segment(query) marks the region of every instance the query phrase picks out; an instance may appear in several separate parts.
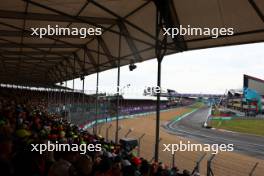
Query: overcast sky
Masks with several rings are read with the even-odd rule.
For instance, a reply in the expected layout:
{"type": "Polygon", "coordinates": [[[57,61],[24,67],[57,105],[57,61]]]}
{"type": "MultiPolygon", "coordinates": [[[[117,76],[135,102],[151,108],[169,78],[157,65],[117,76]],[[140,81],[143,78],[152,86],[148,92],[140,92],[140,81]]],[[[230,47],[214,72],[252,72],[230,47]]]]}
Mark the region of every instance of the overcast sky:
{"type": "MultiPolygon", "coordinates": [[[[167,56],[164,59],[162,63],[162,87],[165,88],[173,89],[180,93],[219,93],[223,94],[228,89],[233,89],[242,88],[243,84],[243,74],[247,74],[253,76],[264,79],[264,43],[260,43],[258,44],[254,44],[208,49],[198,50],[185,52],[167,56]]],[[[142,97],[143,90],[145,86],[155,86],[157,81],[157,62],[155,58],[141,63],[137,63],[137,68],[132,72],[129,71],[128,66],[121,67],[121,87],[125,86],[129,84],[132,85],[128,88],[124,88],[124,92],[130,91],[130,93],[125,93],[125,97],[132,98],[137,98],[142,97]],[[131,93],[131,90],[136,90],[136,93],[131,93]]],[[[115,90],[117,74],[117,69],[113,69],[100,73],[100,88],[109,90],[110,92],[115,90]]],[[[85,84],[85,90],[95,90],[96,80],[96,75],[91,75],[86,77],[85,84]]],[[[76,79],[75,84],[77,89],[81,89],[82,85],[79,79],[76,79]]],[[[73,81],[70,81],[66,84],[71,87],[73,81]]]]}

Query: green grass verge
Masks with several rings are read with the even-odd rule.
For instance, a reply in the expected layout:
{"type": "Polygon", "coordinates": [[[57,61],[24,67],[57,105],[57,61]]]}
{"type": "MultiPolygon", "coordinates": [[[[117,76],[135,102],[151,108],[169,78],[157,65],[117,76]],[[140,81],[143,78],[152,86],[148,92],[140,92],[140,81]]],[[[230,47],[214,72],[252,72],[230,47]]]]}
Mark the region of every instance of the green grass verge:
{"type": "Polygon", "coordinates": [[[252,120],[254,119],[247,120],[237,119],[234,119],[230,120],[215,120],[211,121],[212,125],[212,127],[232,131],[244,133],[257,135],[264,136],[264,120],[252,120]]]}

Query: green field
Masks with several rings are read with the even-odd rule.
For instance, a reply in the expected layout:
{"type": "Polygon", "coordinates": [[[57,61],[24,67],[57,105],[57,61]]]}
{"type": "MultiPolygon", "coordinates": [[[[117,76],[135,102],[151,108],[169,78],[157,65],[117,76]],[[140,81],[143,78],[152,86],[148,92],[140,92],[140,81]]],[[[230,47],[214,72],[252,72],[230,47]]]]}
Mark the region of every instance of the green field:
{"type": "Polygon", "coordinates": [[[250,120],[234,119],[232,120],[212,120],[212,127],[232,131],[244,133],[258,135],[264,136],[264,120],[250,120]]]}

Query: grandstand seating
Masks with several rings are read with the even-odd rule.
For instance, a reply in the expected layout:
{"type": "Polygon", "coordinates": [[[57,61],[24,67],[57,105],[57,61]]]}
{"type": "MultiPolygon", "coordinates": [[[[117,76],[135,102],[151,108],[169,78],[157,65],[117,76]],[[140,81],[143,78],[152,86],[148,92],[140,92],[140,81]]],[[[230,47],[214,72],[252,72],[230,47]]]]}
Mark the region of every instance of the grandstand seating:
{"type": "Polygon", "coordinates": [[[176,167],[170,168],[161,163],[151,163],[143,158],[139,158],[134,152],[125,152],[121,145],[110,142],[106,142],[103,138],[81,130],[77,126],[72,124],[67,121],[59,114],[49,113],[47,109],[49,103],[53,104],[55,102],[48,102],[47,93],[43,91],[17,90],[6,88],[1,88],[0,95],[0,176],[16,175],[35,176],[91,176],[134,176],[138,175],[151,176],[173,176],[182,175],[186,176],[191,175],[186,169],[181,175],[176,167]],[[83,155],[78,152],[45,152],[43,155],[38,152],[32,152],[30,148],[30,144],[38,144],[47,143],[48,140],[53,142],[58,141],[61,143],[78,144],[101,144],[103,150],[96,152],[89,152],[83,155]]]}

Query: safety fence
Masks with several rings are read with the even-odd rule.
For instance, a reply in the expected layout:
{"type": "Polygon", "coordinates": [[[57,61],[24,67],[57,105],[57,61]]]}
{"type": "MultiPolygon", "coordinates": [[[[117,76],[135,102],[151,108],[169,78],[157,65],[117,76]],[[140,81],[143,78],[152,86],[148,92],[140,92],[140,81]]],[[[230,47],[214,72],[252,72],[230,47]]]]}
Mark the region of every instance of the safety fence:
{"type": "MultiPolygon", "coordinates": [[[[264,172],[264,164],[263,160],[258,159],[235,153],[231,153],[223,152],[216,155],[213,155],[209,153],[199,152],[192,152],[188,151],[184,152],[180,151],[176,151],[173,155],[169,152],[164,152],[163,144],[170,144],[179,143],[180,140],[186,140],[186,139],[177,137],[173,137],[161,128],[160,143],[160,147],[159,151],[160,155],[159,159],[165,164],[169,166],[177,166],[181,170],[186,169],[192,172],[198,172],[202,175],[213,176],[253,176],[262,176],[264,172]]],[[[145,130],[137,130],[137,126],[129,126],[122,122],[118,129],[119,134],[119,138],[133,138],[138,139],[139,144],[138,151],[138,156],[142,157],[150,161],[154,161],[154,155],[155,137],[154,130],[150,132],[147,126],[145,130]]],[[[111,123],[103,123],[98,125],[98,133],[108,141],[115,141],[116,124],[113,122],[111,123]]],[[[145,114],[138,118],[150,118],[149,114],[145,114]]],[[[90,129],[92,133],[92,128],[88,128],[89,131],[90,129]]]]}

